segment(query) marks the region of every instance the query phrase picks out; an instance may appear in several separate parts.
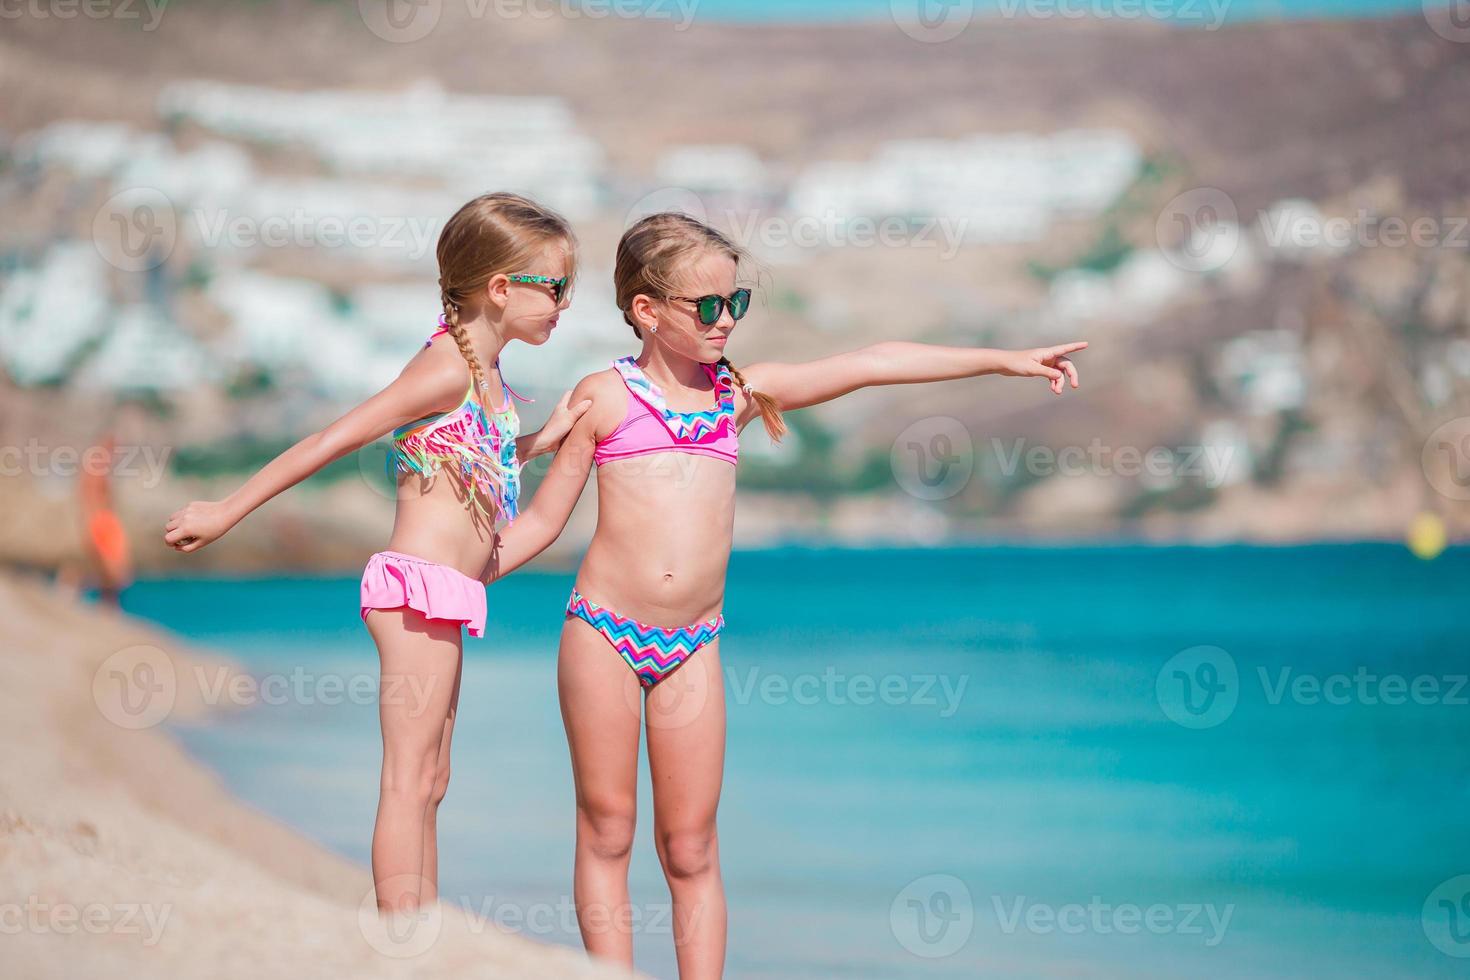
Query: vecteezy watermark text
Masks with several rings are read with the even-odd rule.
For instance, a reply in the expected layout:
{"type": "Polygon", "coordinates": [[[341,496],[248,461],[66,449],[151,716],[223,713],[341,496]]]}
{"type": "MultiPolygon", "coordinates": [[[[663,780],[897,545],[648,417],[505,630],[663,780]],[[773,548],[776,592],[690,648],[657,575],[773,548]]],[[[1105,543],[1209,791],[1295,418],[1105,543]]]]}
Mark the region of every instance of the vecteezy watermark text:
{"type": "Polygon", "coordinates": [[[1085,903],[1076,902],[1057,905],[1030,901],[1023,895],[1005,899],[996,894],[990,899],[1001,931],[1010,936],[1021,931],[1037,935],[1061,934],[1066,935],[1135,935],[1141,933],[1203,937],[1203,945],[1211,949],[1223,942],[1235,909],[1233,904],[1218,906],[1212,903],[1153,903],[1146,905],[1128,902],[1112,903],[1095,894],[1085,903]]]}
{"type": "Polygon", "coordinates": [[[155,905],[144,903],[80,903],[46,901],[33,894],[21,902],[0,902],[0,935],[39,934],[73,935],[79,932],[94,935],[141,936],[142,946],[155,947],[160,940],[173,910],[172,904],[155,905]]]}
{"type": "Polygon", "coordinates": [[[1173,447],[1155,446],[1146,449],[1134,446],[1111,447],[1095,437],[1087,446],[1073,445],[1057,449],[1043,445],[1028,445],[1024,438],[1013,439],[1008,447],[1001,438],[992,437],[991,445],[1002,474],[1010,478],[1023,468],[1028,475],[1036,477],[1064,476],[1179,477],[1198,477],[1206,487],[1217,488],[1227,479],[1235,454],[1235,447],[1198,445],[1173,447]]]}
{"type": "MultiPolygon", "coordinates": [[[[1224,941],[1235,911],[1234,904],[1220,905],[1196,902],[1114,902],[1094,894],[1085,901],[1055,903],[1034,900],[1025,895],[990,894],[988,905],[1001,934],[1127,936],[1142,934],[1195,937],[1207,948],[1217,947],[1224,941]]],[[[932,959],[952,956],[966,946],[985,905],[977,906],[965,881],[951,874],[929,874],[909,882],[897,894],[890,905],[890,928],[900,945],[915,956],[932,959]]]]}
{"type": "Polygon", "coordinates": [[[140,29],[149,33],[158,27],[170,0],[0,0],[0,20],[15,20],[23,18],[66,20],[73,20],[79,17],[92,20],[144,21],[140,29]]]}
{"type": "Polygon", "coordinates": [[[968,675],[951,676],[946,674],[920,673],[908,674],[892,673],[879,676],[866,673],[843,673],[830,666],[819,674],[810,672],[791,675],[764,672],[758,667],[749,667],[740,677],[732,666],[726,668],[726,679],[734,701],[743,705],[755,700],[772,705],[794,704],[804,706],[820,704],[866,706],[881,704],[892,706],[905,705],[936,708],[940,718],[950,718],[958,711],[970,679],[968,675]]]}
{"type": "Polygon", "coordinates": [[[155,727],[169,719],[177,702],[180,687],[192,681],[203,705],[237,707],[298,705],[303,706],[361,706],[386,705],[405,708],[411,718],[428,711],[438,686],[435,678],[413,674],[313,671],[297,665],[289,671],[252,676],[223,665],[194,664],[190,670],[180,670],[170,655],[158,647],[143,643],[118,650],[101,662],[95,672],[92,685],[94,702],[102,715],[118,727],[133,730],[155,727]]]}
{"type": "Polygon", "coordinates": [[[431,220],[407,216],[317,214],[300,208],[287,213],[262,216],[234,214],[225,209],[194,209],[192,213],[197,241],[206,248],[225,246],[242,249],[265,248],[328,248],[383,249],[401,252],[407,259],[416,260],[428,255],[440,230],[439,224],[431,220]]]}
{"type": "MultiPolygon", "coordinates": [[[[687,31],[695,16],[699,0],[462,0],[466,16],[472,20],[491,20],[502,22],[519,19],[546,20],[554,18],[600,20],[612,18],[674,21],[674,31],[687,31]]],[[[435,30],[449,0],[357,0],[358,14],[368,30],[381,39],[393,43],[411,43],[425,38],[435,30]]]]}
{"type": "MultiPolygon", "coordinates": [[[[1353,706],[1396,708],[1407,706],[1452,708],[1470,706],[1470,675],[1461,673],[1417,674],[1378,671],[1365,665],[1325,674],[1300,671],[1289,665],[1273,667],[1257,666],[1254,675],[1266,707],[1291,704],[1309,708],[1331,708],[1353,706]]],[[[1250,685],[1245,683],[1234,656],[1217,646],[1196,646],[1177,653],[1163,665],[1156,676],[1156,696],[1165,716],[1183,727],[1194,729],[1216,728],[1230,718],[1250,685]]]]}
{"type": "Polygon", "coordinates": [[[171,452],[169,448],[146,445],[116,445],[112,447],[94,445],[83,448],[73,445],[49,445],[32,436],[24,445],[0,445],[0,478],[23,476],[73,478],[84,474],[90,476],[110,476],[121,479],[139,479],[143,488],[152,489],[161,484],[171,452]]]}
{"type": "Polygon", "coordinates": [[[744,247],[758,247],[766,249],[799,248],[889,248],[939,249],[939,259],[953,259],[964,243],[970,220],[944,217],[921,218],[852,216],[831,212],[799,214],[763,214],[755,210],[742,214],[727,210],[724,222],[735,240],[744,247]]]}

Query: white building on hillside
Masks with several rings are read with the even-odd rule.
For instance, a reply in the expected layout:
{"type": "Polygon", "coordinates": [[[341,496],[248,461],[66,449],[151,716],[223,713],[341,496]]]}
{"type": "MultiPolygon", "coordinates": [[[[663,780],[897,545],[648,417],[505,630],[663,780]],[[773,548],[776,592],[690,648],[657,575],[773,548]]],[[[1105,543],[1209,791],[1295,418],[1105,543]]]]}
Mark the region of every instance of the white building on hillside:
{"type": "Polygon", "coordinates": [[[54,245],[34,268],[21,268],[0,283],[0,365],[21,386],[64,382],[89,348],[95,346],[106,331],[108,319],[108,268],[91,242],[67,241],[54,245]]]}
{"type": "Polygon", "coordinates": [[[883,143],[871,159],[857,162],[827,161],[810,165],[794,181],[787,203],[797,214],[830,217],[838,220],[898,218],[916,219],[937,218],[953,222],[966,241],[978,243],[1032,241],[1041,237],[1056,218],[1092,215],[1108,206],[1136,178],[1142,159],[1140,150],[1126,134],[1109,130],[1079,130],[1049,134],[982,134],[959,140],[900,140],[883,143]]]}
{"type": "Polygon", "coordinates": [[[730,144],[708,145],[684,145],[664,153],[656,163],[655,177],[662,185],[690,190],[698,194],[722,195],[747,201],[767,193],[771,179],[764,164],[751,148],[730,144]]]}
{"type": "Polygon", "coordinates": [[[74,378],[74,385],[86,388],[99,388],[116,392],[167,392],[185,390],[217,379],[218,372],[197,343],[155,307],[145,304],[131,304],[120,308],[111,319],[105,338],[74,378]]]}
{"type": "Polygon", "coordinates": [[[509,188],[542,199],[574,217],[585,216],[597,203],[604,161],[602,148],[579,129],[566,102],[554,97],[453,95],[430,82],[394,92],[323,90],[301,92],[201,81],[170,84],[160,95],[157,108],[165,118],[185,120],[249,142],[304,146],[329,166],[348,174],[437,179],[461,198],[492,189],[509,188]]]}
{"type": "Polygon", "coordinates": [[[36,165],[61,167],[80,177],[110,180],[115,190],[144,186],[161,192],[177,206],[232,196],[251,184],[254,172],[248,155],[239,147],[219,141],[206,142],[185,153],[177,150],[169,139],[161,134],[140,132],[123,124],[74,121],[61,121],[42,128],[19,141],[17,149],[19,159],[36,165]]]}

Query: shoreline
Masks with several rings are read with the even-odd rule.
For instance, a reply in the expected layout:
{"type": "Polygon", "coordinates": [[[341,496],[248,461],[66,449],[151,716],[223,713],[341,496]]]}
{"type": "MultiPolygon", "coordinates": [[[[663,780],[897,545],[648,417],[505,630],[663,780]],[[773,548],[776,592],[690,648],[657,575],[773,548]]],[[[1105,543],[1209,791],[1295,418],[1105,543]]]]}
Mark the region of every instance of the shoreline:
{"type": "MultiPolygon", "coordinates": [[[[1105,551],[1188,552],[1343,550],[1359,548],[1390,549],[1413,555],[1403,538],[1389,536],[1327,537],[1269,540],[1243,539],[1159,540],[1148,538],[1080,538],[1061,536],[1045,538],[1018,536],[954,538],[940,543],[925,543],[896,539],[880,539],[858,544],[819,538],[750,543],[732,549],[731,558],[797,554],[907,554],[973,552],[1095,552],[1105,551]]],[[[361,565],[212,567],[186,576],[170,569],[150,567],[141,571],[131,584],[171,582],[184,578],[202,581],[250,581],[292,579],[315,580],[327,578],[355,579],[361,575],[361,565]]],[[[586,546],[579,545],[529,561],[517,574],[574,575],[582,561],[586,546]]],[[[1443,550],[1425,562],[1470,549],[1470,539],[1449,540],[1443,550]]],[[[25,571],[38,577],[49,576],[49,570],[38,566],[25,571]]]]}
{"type": "Polygon", "coordinates": [[[606,977],[627,975],[590,962],[581,953],[502,932],[452,906],[439,906],[405,943],[386,938],[371,907],[371,873],[233,798],[217,775],[190,757],[174,737],[155,725],[165,719],[199,722],[214,712],[196,685],[174,682],[173,672],[203,667],[234,673],[229,661],[187,648],[162,632],[118,612],[81,605],[39,581],[0,571],[0,611],[8,625],[0,698],[10,751],[0,775],[0,881],[8,973],[35,978],[118,975],[401,977],[429,972],[436,977],[606,977]],[[156,698],[124,700],[145,686],[162,693],[156,698]]]}

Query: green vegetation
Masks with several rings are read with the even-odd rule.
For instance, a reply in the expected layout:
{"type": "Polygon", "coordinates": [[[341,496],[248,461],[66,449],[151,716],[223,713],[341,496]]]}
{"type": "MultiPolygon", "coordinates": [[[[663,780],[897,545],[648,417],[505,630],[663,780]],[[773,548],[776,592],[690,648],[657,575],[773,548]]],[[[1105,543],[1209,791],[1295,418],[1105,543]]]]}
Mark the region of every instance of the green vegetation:
{"type": "Polygon", "coordinates": [[[795,459],[779,462],[754,458],[742,459],[740,480],[743,488],[753,490],[803,493],[823,501],[828,501],[850,490],[836,463],[835,452],[837,437],[807,412],[786,412],[785,419],[799,450],[795,459]]]}
{"type": "Polygon", "coordinates": [[[1017,466],[1008,473],[999,452],[982,452],[977,454],[976,465],[976,477],[993,495],[993,510],[1002,511],[1027,490],[1044,481],[1044,477],[1028,466],[1017,466]]]}
{"type": "Polygon", "coordinates": [[[201,259],[195,259],[189,263],[180,280],[180,286],[185,289],[202,292],[208,288],[213,277],[213,268],[209,263],[201,259]]]}
{"type": "Polygon", "coordinates": [[[1255,468],[1254,479],[1259,484],[1267,486],[1280,485],[1284,476],[1284,463],[1292,443],[1297,435],[1311,431],[1316,428],[1301,411],[1282,411],[1278,415],[1278,426],[1270,445],[1261,456],[1255,468]]]}
{"type": "Polygon", "coordinates": [[[1215,503],[1216,491],[1201,484],[1187,483],[1161,490],[1147,490],[1141,493],[1122,508],[1119,516],[1126,520],[1138,519],[1153,511],[1185,512],[1200,511],[1215,503]]]}
{"type": "Polygon", "coordinates": [[[1156,194],[1165,181],[1181,169],[1181,163],[1173,156],[1155,154],[1144,159],[1134,180],[1102,214],[1096,239],[1075,258],[1061,265],[1052,265],[1033,260],[1027,262],[1027,273],[1047,284],[1063,272],[1078,270],[1102,274],[1110,272],[1119,267],[1137,248],[1123,234],[1122,228],[1140,216],[1146,216],[1156,210],[1156,194]]]}
{"type": "Polygon", "coordinates": [[[772,305],[774,309],[799,315],[806,312],[808,303],[804,295],[791,288],[783,288],[774,292],[772,299],[772,305]]]}
{"type": "Polygon", "coordinates": [[[1032,260],[1027,263],[1027,272],[1045,282],[1050,282],[1063,272],[1077,270],[1099,273],[1113,272],[1134,250],[1134,246],[1125,241],[1114,217],[1105,217],[1103,226],[1097,239],[1080,255],[1064,266],[1052,266],[1032,260]]]}
{"type": "Polygon", "coordinates": [[[243,400],[268,394],[278,388],[274,375],[266,368],[252,365],[242,368],[227,381],[225,388],[227,395],[233,400],[243,400]]]}
{"type": "Polygon", "coordinates": [[[333,312],[340,318],[348,319],[355,315],[357,311],[355,303],[350,293],[338,288],[332,288],[330,292],[330,301],[333,312]]]}
{"type": "Polygon", "coordinates": [[[125,405],[136,406],[154,419],[167,420],[175,418],[177,413],[174,403],[162,393],[154,390],[138,390],[119,396],[118,401],[119,408],[125,405]]]}

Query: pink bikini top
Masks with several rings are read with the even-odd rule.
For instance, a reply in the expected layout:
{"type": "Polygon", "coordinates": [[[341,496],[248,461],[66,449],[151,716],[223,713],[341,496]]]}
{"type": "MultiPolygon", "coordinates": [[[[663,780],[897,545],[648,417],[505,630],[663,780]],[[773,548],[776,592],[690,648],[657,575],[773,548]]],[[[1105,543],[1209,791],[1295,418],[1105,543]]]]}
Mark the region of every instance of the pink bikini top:
{"type": "Polygon", "coordinates": [[[734,385],[726,365],[704,365],[714,384],[716,407],[711,411],[679,412],[668,410],[661,391],[641,370],[631,355],[614,361],[613,366],[620,374],[629,393],[626,416],[616,429],[596,445],[593,458],[597,464],[660,452],[677,452],[721,458],[735,465],[738,457],[738,436],[734,407],[734,385]]]}

